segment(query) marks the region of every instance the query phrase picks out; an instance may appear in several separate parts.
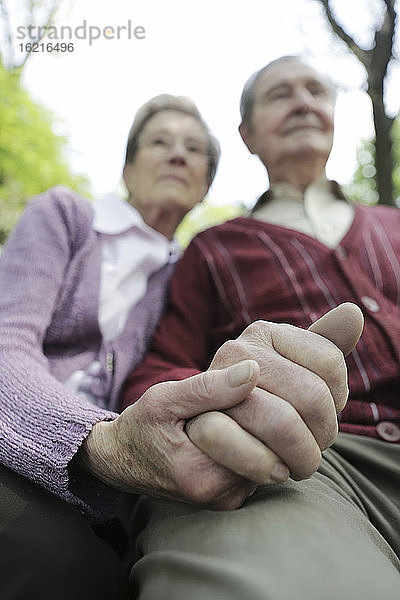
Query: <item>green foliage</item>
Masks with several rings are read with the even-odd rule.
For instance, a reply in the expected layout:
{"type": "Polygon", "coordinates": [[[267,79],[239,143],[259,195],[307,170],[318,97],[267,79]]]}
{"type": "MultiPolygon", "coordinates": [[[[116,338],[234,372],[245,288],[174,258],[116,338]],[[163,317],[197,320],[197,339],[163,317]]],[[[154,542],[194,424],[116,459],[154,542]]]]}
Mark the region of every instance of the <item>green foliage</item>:
{"type": "Polygon", "coordinates": [[[375,173],[376,175],[375,158],[375,151],[374,140],[363,140],[357,151],[357,161],[358,165],[352,182],[346,186],[346,191],[350,198],[358,202],[371,205],[376,204],[379,199],[376,187],[375,173]]]}
{"type": "MultiPolygon", "coordinates": [[[[374,204],[378,203],[379,199],[375,177],[376,173],[375,150],[374,139],[363,141],[357,151],[357,161],[358,165],[352,182],[346,186],[346,191],[350,198],[366,204],[374,204]]],[[[394,166],[392,175],[393,179],[394,193],[395,202],[400,208],[400,120],[396,119],[393,124],[392,131],[394,166]]]]}
{"type": "Polygon", "coordinates": [[[0,243],[2,243],[10,230],[14,225],[26,202],[30,197],[56,184],[67,185],[79,192],[87,195],[88,183],[83,177],[71,174],[64,156],[66,140],[52,131],[53,116],[49,111],[32,101],[20,81],[20,71],[16,69],[8,71],[0,64],[0,87],[1,91],[0,104],[0,243]]]}
{"type": "Polygon", "coordinates": [[[241,215],[245,213],[245,208],[240,205],[216,205],[206,200],[193,209],[182,221],[176,233],[176,237],[181,247],[185,248],[196,234],[205,229],[212,226],[241,215]]]}

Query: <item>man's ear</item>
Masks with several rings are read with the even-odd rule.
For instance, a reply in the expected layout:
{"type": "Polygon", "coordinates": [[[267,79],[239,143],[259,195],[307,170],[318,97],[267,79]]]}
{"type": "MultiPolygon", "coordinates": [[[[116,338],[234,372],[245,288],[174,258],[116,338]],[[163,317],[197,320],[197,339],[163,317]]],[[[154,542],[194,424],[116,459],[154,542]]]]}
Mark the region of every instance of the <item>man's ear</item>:
{"type": "Polygon", "coordinates": [[[254,149],[253,150],[252,136],[253,138],[252,133],[249,127],[243,120],[239,126],[239,132],[244,142],[251,154],[255,154],[256,153],[254,149]]]}
{"type": "Polygon", "coordinates": [[[204,200],[206,197],[211,186],[211,182],[207,181],[204,186],[204,188],[202,194],[203,194],[201,198],[198,202],[198,204],[201,204],[204,200]]]}

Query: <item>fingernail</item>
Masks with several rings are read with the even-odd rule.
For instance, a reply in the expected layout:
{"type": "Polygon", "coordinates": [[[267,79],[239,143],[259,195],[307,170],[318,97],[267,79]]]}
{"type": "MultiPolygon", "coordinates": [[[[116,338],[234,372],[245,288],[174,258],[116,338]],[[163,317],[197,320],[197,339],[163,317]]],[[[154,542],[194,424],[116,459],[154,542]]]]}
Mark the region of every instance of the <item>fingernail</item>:
{"type": "Polygon", "coordinates": [[[290,474],[289,470],[287,466],[280,462],[277,462],[272,472],[271,473],[270,478],[273,482],[278,483],[279,483],[283,482],[287,480],[290,474]]]}
{"type": "Polygon", "coordinates": [[[229,367],[228,372],[228,379],[231,387],[238,387],[250,381],[254,375],[255,367],[254,361],[247,360],[229,367]]]}

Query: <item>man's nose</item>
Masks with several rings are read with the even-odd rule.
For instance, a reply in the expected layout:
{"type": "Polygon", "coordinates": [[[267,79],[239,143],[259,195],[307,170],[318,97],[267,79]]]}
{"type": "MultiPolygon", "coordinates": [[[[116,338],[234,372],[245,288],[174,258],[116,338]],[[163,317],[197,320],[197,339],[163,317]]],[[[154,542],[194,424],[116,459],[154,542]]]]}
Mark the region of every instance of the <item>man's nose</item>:
{"type": "Polygon", "coordinates": [[[295,96],[295,111],[299,114],[307,114],[314,107],[315,103],[315,97],[311,94],[309,90],[304,89],[298,91],[295,96]]]}

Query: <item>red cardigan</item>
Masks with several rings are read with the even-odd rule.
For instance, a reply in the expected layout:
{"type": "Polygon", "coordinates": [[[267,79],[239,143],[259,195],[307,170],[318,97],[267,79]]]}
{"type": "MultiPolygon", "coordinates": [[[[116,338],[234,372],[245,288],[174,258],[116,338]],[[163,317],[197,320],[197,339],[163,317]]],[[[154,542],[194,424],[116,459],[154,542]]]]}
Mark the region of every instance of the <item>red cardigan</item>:
{"type": "Polygon", "coordinates": [[[224,341],[238,336],[249,323],[258,319],[289,323],[305,328],[321,315],[341,302],[352,301],[362,307],[365,318],[365,327],[361,340],[348,359],[350,399],[340,418],[340,430],[379,437],[382,431],[381,422],[396,421],[393,442],[400,432],[400,210],[384,207],[367,207],[355,206],[355,216],[351,227],[337,248],[331,249],[308,235],[283,227],[262,222],[249,218],[238,218],[210,229],[196,236],[180,261],[171,282],[169,305],[156,333],[152,349],[144,361],[128,380],[124,391],[123,408],[134,402],[150,385],[160,381],[182,379],[207,368],[215,351],[224,341]]]}

